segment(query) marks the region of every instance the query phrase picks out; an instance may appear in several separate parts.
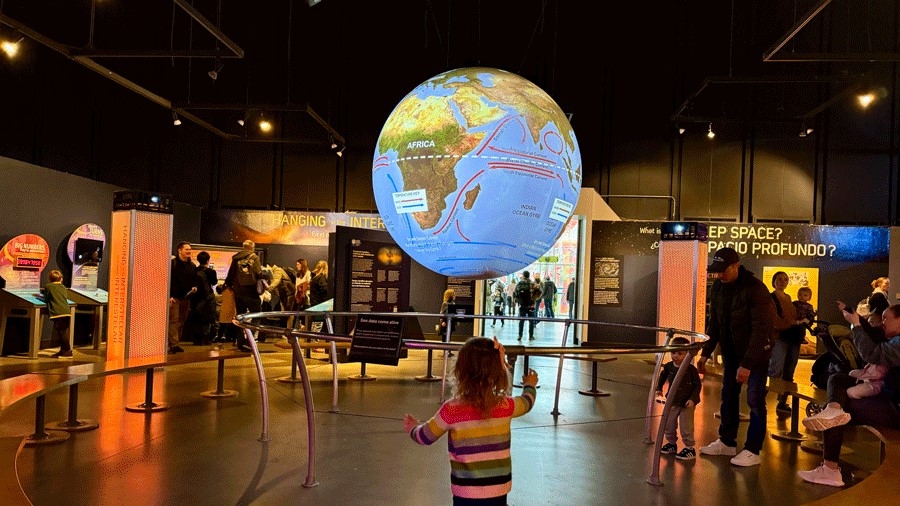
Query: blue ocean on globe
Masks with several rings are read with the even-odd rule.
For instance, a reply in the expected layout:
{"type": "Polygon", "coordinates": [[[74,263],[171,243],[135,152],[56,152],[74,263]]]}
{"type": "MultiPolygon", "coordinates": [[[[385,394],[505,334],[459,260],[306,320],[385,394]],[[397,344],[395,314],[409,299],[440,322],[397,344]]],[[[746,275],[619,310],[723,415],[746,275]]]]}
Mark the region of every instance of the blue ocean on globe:
{"type": "Polygon", "coordinates": [[[576,137],[566,115],[547,93],[519,75],[493,68],[463,68],[443,73],[422,83],[400,101],[383,126],[374,154],[372,179],[376,204],[386,227],[399,246],[423,266],[446,276],[486,279],[508,274],[530,265],[553,245],[576,206],[582,179],[581,157],[576,137]]]}

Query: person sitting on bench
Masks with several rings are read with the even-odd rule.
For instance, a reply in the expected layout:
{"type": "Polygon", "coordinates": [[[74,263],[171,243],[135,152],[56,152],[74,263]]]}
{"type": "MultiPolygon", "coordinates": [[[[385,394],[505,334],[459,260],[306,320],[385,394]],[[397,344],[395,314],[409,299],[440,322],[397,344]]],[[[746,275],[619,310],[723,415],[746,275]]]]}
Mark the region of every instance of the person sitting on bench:
{"type": "MultiPolygon", "coordinates": [[[[803,425],[812,430],[823,431],[823,462],[815,469],[797,473],[804,481],[842,488],[844,483],[838,463],[843,437],[843,426],[849,423],[858,425],[893,426],[900,424],[900,392],[885,390],[876,396],[857,399],[847,396],[847,389],[855,385],[858,379],[848,374],[836,373],[828,378],[828,404],[822,411],[803,420],[803,425]]],[[[892,367],[892,374],[900,365],[900,304],[888,307],[882,314],[882,325],[885,337],[890,338],[888,342],[880,341],[879,333],[843,302],[837,302],[846,321],[852,325],[852,338],[862,358],[869,363],[884,364],[892,367]]]]}

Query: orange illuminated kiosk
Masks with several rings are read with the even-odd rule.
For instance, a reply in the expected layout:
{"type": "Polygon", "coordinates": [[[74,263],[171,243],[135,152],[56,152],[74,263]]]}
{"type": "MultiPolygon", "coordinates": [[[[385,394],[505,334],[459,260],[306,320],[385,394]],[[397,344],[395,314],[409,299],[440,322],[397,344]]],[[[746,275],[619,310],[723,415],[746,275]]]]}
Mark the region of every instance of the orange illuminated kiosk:
{"type": "MultiPolygon", "coordinates": [[[[705,331],[707,262],[708,250],[707,227],[704,223],[690,222],[664,222],[660,229],[658,290],[657,295],[657,327],[672,328],[701,332],[705,331]]],[[[665,343],[666,337],[665,333],[659,333],[656,344],[661,345],[665,343]]]]}
{"type": "MultiPolygon", "coordinates": [[[[128,364],[130,359],[165,355],[167,351],[168,301],[173,222],[171,196],[133,191],[115,191],[110,237],[110,275],[108,299],[107,362],[128,364]]],[[[153,403],[153,406],[139,406],[131,411],[157,411],[168,407],[163,403],[153,403]]]]}

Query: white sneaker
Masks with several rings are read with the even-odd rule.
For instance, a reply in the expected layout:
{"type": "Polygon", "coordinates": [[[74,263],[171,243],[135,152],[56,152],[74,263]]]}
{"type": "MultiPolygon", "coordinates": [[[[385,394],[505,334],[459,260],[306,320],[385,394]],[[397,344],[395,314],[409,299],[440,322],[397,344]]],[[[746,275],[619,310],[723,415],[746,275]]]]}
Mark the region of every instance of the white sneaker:
{"type": "Polygon", "coordinates": [[[826,485],[836,487],[843,487],[845,484],[843,480],[840,468],[832,469],[826,466],[824,462],[814,469],[807,471],[798,471],[797,474],[800,478],[807,482],[826,485]]]}
{"type": "Polygon", "coordinates": [[[759,455],[755,454],[750,451],[745,449],[740,452],[739,454],[730,460],[731,464],[738,466],[745,467],[754,466],[759,465],[761,460],[759,455]]]}
{"type": "Polygon", "coordinates": [[[824,431],[831,428],[847,424],[851,420],[851,415],[847,413],[840,407],[835,408],[827,407],[820,412],[806,418],[802,422],[804,426],[808,429],[816,431],[824,431]]]}
{"type": "Polygon", "coordinates": [[[718,439],[706,446],[700,447],[700,453],[707,455],[718,455],[733,456],[737,454],[736,447],[731,447],[724,444],[720,439],[718,439]]]}

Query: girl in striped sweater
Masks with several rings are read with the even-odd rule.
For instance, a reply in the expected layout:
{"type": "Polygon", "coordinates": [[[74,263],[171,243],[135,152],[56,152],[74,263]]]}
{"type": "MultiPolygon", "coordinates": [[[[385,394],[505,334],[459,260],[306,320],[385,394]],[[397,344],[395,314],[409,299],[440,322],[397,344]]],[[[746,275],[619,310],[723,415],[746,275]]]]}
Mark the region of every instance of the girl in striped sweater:
{"type": "Polygon", "coordinates": [[[409,413],[405,416],[404,425],[414,441],[422,445],[430,445],[447,432],[451,471],[451,489],[453,496],[453,505],[506,505],[506,497],[511,489],[510,425],[511,419],[523,415],[532,409],[536,395],[537,373],[530,369],[523,378],[523,392],[521,396],[509,397],[509,378],[504,348],[494,336],[493,342],[485,337],[472,337],[460,349],[454,369],[457,384],[455,397],[444,403],[436,415],[425,423],[421,423],[409,413]]]}

